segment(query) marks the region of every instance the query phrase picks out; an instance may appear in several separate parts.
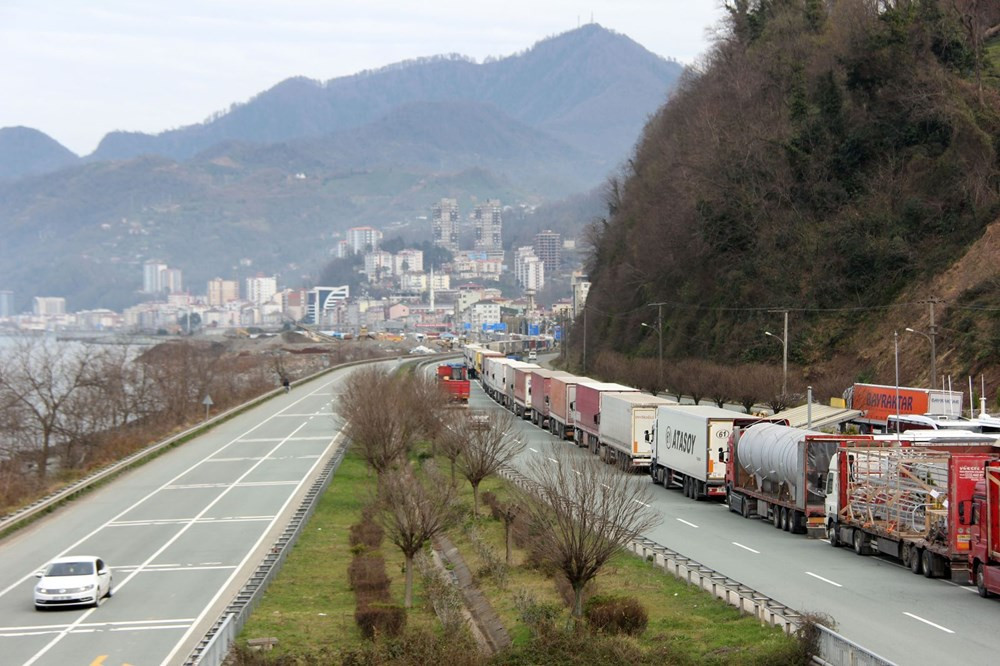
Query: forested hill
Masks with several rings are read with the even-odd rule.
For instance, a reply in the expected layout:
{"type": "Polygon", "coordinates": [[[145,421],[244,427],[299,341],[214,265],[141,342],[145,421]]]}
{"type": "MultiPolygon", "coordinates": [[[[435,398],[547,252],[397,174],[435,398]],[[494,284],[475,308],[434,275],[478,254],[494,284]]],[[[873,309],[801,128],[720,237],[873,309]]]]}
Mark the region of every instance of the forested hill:
{"type": "MultiPolygon", "coordinates": [[[[1000,307],[1000,251],[984,233],[1000,214],[1000,75],[991,55],[999,52],[1000,4],[923,0],[880,2],[800,0],[744,0],[731,3],[728,29],[695,75],[689,75],[646,127],[627,174],[608,183],[608,219],[593,226],[588,325],[591,358],[603,346],[655,357],[657,331],[639,325],[657,319],[656,302],[663,302],[665,358],[695,357],[728,363],[762,360],[780,363],[782,347],[762,332],[781,332],[782,310],[790,310],[789,360],[817,372],[836,366],[870,379],[893,379],[893,330],[928,328],[928,298],[937,298],[939,371],[961,377],[996,370],[1000,356],[1000,316],[977,308],[1000,307]],[[989,263],[976,270],[958,270],[969,254],[989,263]]],[[[912,381],[927,381],[927,343],[909,335],[900,353],[912,381]]]]}

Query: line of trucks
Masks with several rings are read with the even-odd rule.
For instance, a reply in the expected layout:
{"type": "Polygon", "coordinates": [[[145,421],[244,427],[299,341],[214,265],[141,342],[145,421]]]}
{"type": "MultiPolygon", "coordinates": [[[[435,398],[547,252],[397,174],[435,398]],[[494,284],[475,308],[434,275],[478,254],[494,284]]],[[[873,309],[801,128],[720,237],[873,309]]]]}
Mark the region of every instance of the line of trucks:
{"type": "MultiPolygon", "coordinates": [[[[479,378],[484,392],[499,404],[563,440],[569,440],[627,471],[648,473],[654,483],[679,490],[694,500],[724,500],[732,513],[764,520],[787,532],[825,537],[833,547],[848,546],[860,555],[883,554],[897,558],[914,573],[930,577],[968,577],[982,596],[1000,593],[1000,444],[988,434],[931,429],[890,434],[832,434],[792,427],[782,419],[755,416],[707,405],[685,405],[620,384],[603,382],[510,359],[481,345],[465,347],[465,363],[479,378]]],[[[887,423],[869,418],[871,430],[887,423]]]]}

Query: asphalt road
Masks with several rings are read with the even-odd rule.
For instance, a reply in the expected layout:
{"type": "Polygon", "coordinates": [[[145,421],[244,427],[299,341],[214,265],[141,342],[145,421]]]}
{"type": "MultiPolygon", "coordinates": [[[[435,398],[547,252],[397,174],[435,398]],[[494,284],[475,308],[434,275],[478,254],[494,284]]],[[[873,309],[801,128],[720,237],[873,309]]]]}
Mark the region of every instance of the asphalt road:
{"type": "Polygon", "coordinates": [[[9,537],[0,546],[0,664],[113,666],[181,663],[266,553],[320,469],[342,440],[334,425],[331,408],[335,389],[348,371],[336,371],[238,416],[9,537]],[[62,554],[93,554],[104,558],[112,568],[115,595],[98,608],[34,611],[32,599],[35,571],[62,554]]]}
{"type": "MultiPolygon", "coordinates": [[[[685,498],[680,490],[668,490],[651,484],[652,505],[662,516],[661,524],[646,534],[649,538],[802,612],[824,612],[837,622],[836,630],[849,639],[902,666],[913,664],[995,663],[1000,650],[1000,600],[980,598],[972,586],[915,575],[891,559],[872,556],[860,557],[849,548],[831,548],[829,541],[788,534],[759,519],[745,520],[718,502],[698,502],[685,498]]],[[[516,425],[527,445],[515,464],[524,473],[533,464],[561,464],[592,455],[570,442],[562,442],[524,420],[516,425]]],[[[474,381],[470,407],[478,409],[496,407],[474,381]]]]}

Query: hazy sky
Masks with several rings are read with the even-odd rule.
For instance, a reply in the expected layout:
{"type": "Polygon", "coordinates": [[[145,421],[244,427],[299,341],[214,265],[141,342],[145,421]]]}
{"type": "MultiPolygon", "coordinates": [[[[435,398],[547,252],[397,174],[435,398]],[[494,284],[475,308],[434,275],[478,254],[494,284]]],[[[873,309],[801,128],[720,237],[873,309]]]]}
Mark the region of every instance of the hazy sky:
{"type": "Polygon", "coordinates": [[[593,21],[630,37],[654,53],[689,64],[705,51],[722,14],[721,0],[592,0],[588,3],[563,0],[185,0],[0,0],[0,127],[23,125],[41,130],[78,154],[91,153],[105,133],[114,130],[156,132],[202,121],[212,113],[241,102],[293,75],[325,80],[421,56],[457,53],[478,59],[509,55],[530,48],[535,42],[593,21]]]}

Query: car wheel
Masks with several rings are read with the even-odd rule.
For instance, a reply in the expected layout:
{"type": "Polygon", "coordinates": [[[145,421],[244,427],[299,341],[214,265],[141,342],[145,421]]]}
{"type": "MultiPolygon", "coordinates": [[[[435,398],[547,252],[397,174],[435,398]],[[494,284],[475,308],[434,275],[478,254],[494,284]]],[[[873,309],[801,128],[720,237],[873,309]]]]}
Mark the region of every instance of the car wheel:
{"type": "Polygon", "coordinates": [[[988,598],[991,594],[986,586],[985,581],[984,565],[977,562],[975,570],[975,578],[978,594],[984,598],[988,598]]]}
{"type": "Polygon", "coordinates": [[[107,598],[111,598],[114,594],[113,581],[109,581],[109,586],[106,595],[107,598]]]}

